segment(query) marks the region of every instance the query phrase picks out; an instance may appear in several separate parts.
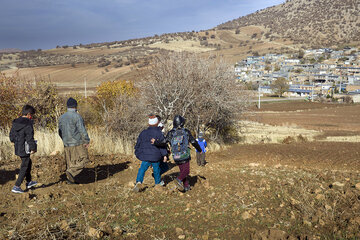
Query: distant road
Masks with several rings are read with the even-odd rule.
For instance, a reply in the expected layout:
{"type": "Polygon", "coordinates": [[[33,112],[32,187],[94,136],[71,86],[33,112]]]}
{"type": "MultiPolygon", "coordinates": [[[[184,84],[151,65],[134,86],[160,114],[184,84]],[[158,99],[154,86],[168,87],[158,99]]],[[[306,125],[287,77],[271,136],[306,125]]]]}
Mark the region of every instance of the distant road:
{"type": "MultiPolygon", "coordinates": [[[[288,101],[305,100],[306,97],[294,97],[290,98],[273,98],[275,99],[267,98],[264,99],[262,98],[261,97],[260,102],[271,102],[284,101],[288,101]]],[[[258,102],[259,100],[259,99],[254,99],[249,102],[258,102]]]]}

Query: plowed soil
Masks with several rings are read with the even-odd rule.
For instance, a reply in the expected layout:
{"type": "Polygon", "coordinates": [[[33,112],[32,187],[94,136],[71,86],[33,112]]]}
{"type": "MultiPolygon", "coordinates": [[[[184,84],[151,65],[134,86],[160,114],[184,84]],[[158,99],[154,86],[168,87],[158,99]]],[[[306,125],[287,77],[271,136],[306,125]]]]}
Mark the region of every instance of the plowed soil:
{"type": "MultiPolygon", "coordinates": [[[[190,181],[192,189],[184,194],[175,188],[173,180],[179,172],[178,167],[170,163],[171,170],[164,174],[163,178],[167,185],[163,188],[155,188],[150,168],[146,174],[142,192],[135,194],[132,190],[140,162],[131,156],[91,156],[92,164],[84,170],[79,179],[80,185],[69,185],[62,181],[58,169],[59,162],[64,160],[62,156],[42,157],[33,157],[33,177],[42,185],[23,194],[14,194],[10,192],[19,164],[18,160],[9,161],[1,168],[0,183],[0,239],[7,239],[204,239],[360,239],[360,143],[342,142],[325,142],[289,141],[282,144],[235,145],[225,147],[220,151],[207,153],[207,165],[203,167],[196,166],[196,161],[191,160],[190,181]]],[[[252,112],[251,117],[261,122],[277,125],[294,124],[305,128],[321,130],[328,134],[358,134],[360,129],[357,117],[360,113],[360,105],[324,105],[314,107],[300,103],[278,103],[266,105],[267,111],[252,112]],[[281,112],[281,106],[287,110],[281,112]]]]}

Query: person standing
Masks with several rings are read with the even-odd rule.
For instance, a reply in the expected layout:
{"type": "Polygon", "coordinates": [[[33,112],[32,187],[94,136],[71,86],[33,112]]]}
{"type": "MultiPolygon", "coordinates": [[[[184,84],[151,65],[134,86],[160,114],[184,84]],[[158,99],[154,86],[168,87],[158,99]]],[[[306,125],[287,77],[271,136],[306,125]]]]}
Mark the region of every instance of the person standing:
{"type": "Polygon", "coordinates": [[[150,166],[152,166],[155,183],[155,186],[160,185],[158,186],[164,185],[161,181],[161,176],[160,161],[167,161],[167,152],[166,148],[157,147],[151,144],[151,139],[154,138],[163,141],[164,137],[159,127],[158,128],[159,121],[157,117],[151,114],[148,121],[148,128],[144,130],[139,134],[135,147],[135,154],[138,159],[142,161],[139,169],[137,174],[136,181],[133,191],[138,192],[142,191],[142,185],[145,173],[150,166]]]}
{"type": "Polygon", "coordinates": [[[85,128],[83,119],[77,111],[77,101],[70,97],[67,101],[67,112],[62,115],[59,119],[59,135],[63,141],[64,147],[64,152],[65,158],[67,183],[72,184],[77,184],[75,177],[82,171],[85,166],[89,161],[88,152],[88,148],[90,141],[86,128],[85,128]]]}
{"type": "Polygon", "coordinates": [[[15,155],[19,156],[21,160],[20,172],[14,186],[11,191],[15,193],[25,193],[21,188],[21,184],[26,177],[26,189],[29,189],[37,184],[37,182],[32,180],[31,172],[32,162],[29,156],[37,151],[37,144],[34,139],[33,118],[35,114],[35,108],[29,105],[25,105],[22,109],[22,116],[12,121],[12,125],[9,136],[11,142],[14,143],[15,155]]]}
{"type": "Polygon", "coordinates": [[[173,122],[173,129],[169,131],[164,141],[155,138],[151,139],[151,143],[159,147],[165,147],[169,142],[170,144],[173,160],[178,165],[180,172],[179,176],[175,180],[177,187],[180,191],[185,191],[185,192],[190,190],[190,186],[189,182],[187,178],[189,174],[190,170],[190,162],[191,158],[189,144],[191,143],[199,152],[203,152],[196,140],[188,129],[184,128],[185,123],[185,119],[179,115],[175,115],[173,122]]]}
{"type": "Polygon", "coordinates": [[[203,134],[204,133],[200,132],[197,139],[196,140],[200,147],[201,147],[202,151],[203,152],[200,152],[196,150],[197,165],[200,166],[205,166],[206,162],[205,159],[205,155],[206,151],[207,143],[203,136],[203,134]]]}

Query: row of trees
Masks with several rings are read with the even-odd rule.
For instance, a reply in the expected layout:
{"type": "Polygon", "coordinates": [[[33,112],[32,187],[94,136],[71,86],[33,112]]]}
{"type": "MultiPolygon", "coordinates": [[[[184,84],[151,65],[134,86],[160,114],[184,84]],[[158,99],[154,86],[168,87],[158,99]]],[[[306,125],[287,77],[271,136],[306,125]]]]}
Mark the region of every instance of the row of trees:
{"type": "MultiPolygon", "coordinates": [[[[105,82],[98,86],[95,96],[87,98],[71,95],[79,101],[79,109],[89,127],[99,127],[115,136],[133,140],[146,125],[147,115],[152,112],[161,115],[170,128],[172,118],[177,114],[183,115],[187,120],[186,126],[195,132],[206,131],[213,140],[226,141],[234,139],[234,128],[240,115],[249,105],[249,93],[242,85],[235,82],[232,67],[222,60],[212,56],[205,58],[189,53],[164,53],[154,58],[152,64],[148,66],[141,76],[139,81],[135,82],[120,80],[105,82]]],[[[16,118],[23,104],[28,103],[34,105],[38,112],[37,125],[56,130],[57,119],[65,110],[67,96],[60,97],[56,90],[55,86],[41,79],[30,80],[15,78],[9,78],[2,74],[0,84],[0,102],[1,126],[9,125],[12,119],[16,118]]]]}

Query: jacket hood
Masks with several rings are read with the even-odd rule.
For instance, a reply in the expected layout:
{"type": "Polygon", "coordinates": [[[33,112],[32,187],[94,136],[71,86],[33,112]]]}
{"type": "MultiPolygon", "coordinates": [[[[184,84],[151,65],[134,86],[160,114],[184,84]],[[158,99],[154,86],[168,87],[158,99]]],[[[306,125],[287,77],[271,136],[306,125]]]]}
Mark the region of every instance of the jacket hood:
{"type": "Polygon", "coordinates": [[[16,119],[13,122],[13,127],[15,131],[19,131],[25,127],[29,125],[32,125],[33,124],[33,120],[31,120],[27,118],[23,117],[20,117],[16,119]]]}

